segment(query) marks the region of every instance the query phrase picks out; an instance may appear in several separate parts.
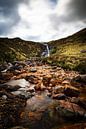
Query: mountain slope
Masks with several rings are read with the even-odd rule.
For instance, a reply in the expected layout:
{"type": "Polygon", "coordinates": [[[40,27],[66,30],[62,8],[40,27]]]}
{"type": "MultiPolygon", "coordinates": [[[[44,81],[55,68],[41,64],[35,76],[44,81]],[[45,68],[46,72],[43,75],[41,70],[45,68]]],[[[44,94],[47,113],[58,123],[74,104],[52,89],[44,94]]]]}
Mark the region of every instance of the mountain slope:
{"type": "Polygon", "coordinates": [[[52,41],[48,43],[50,47],[51,51],[51,56],[52,57],[48,58],[48,62],[56,64],[62,67],[72,69],[81,71],[85,71],[86,73],[86,28],[74,34],[73,35],[66,38],[60,39],[61,40],[52,41]]]}
{"type": "Polygon", "coordinates": [[[25,41],[18,38],[11,39],[5,38],[0,38],[0,62],[7,61],[19,60],[23,60],[31,57],[37,57],[35,56],[39,57],[45,48],[45,46],[39,43],[29,41],[25,41]]]}

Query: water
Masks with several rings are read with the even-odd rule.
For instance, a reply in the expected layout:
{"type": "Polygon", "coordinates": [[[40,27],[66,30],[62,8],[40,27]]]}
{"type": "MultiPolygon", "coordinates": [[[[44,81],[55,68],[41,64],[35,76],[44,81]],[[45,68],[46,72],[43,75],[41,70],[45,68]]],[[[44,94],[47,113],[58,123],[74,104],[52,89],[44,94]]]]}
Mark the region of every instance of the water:
{"type": "Polygon", "coordinates": [[[49,44],[44,44],[46,47],[45,51],[42,53],[42,56],[47,57],[51,56],[50,55],[50,51],[48,45],[49,44]]]}
{"type": "Polygon", "coordinates": [[[49,48],[47,43],[46,45],[47,53],[47,57],[51,56],[50,55],[50,53],[49,48]]]}

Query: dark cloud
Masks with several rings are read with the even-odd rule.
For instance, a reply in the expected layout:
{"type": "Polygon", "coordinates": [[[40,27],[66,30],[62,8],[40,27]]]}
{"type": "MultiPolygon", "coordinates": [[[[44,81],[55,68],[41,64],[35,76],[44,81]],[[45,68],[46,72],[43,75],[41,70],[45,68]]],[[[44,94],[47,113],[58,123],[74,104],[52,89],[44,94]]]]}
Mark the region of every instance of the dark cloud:
{"type": "Polygon", "coordinates": [[[11,27],[12,27],[19,22],[20,18],[19,14],[18,13],[18,9],[17,11],[19,3],[23,1],[21,0],[0,0],[0,20],[1,18],[0,23],[0,34],[6,34],[8,32],[9,33],[11,29],[11,27]]]}
{"type": "Polygon", "coordinates": [[[67,6],[66,9],[68,15],[67,19],[70,20],[74,21],[75,20],[79,20],[83,21],[86,20],[86,0],[70,0],[70,1],[67,6]]]}

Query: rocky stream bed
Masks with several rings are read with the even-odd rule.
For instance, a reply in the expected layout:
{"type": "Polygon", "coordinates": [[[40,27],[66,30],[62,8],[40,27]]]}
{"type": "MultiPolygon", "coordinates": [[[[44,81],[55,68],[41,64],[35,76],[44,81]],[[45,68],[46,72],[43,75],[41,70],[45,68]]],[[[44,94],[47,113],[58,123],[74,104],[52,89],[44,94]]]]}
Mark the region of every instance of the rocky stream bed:
{"type": "Polygon", "coordinates": [[[44,64],[41,62],[28,61],[26,62],[20,62],[6,63],[0,66],[0,129],[86,129],[86,75],[80,75],[79,73],[72,71],[65,70],[59,67],[55,66],[49,66],[48,64],[44,64]]]}

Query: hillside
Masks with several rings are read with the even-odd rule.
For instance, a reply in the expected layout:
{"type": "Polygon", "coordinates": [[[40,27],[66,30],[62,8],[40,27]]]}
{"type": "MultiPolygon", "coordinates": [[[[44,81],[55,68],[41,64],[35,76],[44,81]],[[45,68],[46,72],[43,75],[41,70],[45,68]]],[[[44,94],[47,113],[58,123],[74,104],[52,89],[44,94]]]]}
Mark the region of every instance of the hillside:
{"type": "Polygon", "coordinates": [[[32,57],[37,57],[35,56],[39,57],[45,48],[45,46],[39,43],[29,41],[25,41],[18,38],[11,39],[5,38],[0,38],[0,62],[7,61],[22,60],[32,57]]]}
{"type": "Polygon", "coordinates": [[[51,56],[52,57],[48,58],[48,62],[52,63],[53,65],[53,63],[62,67],[71,69],[78,70],[82,72],[86,72],[86,28],[74,34],[73,35],[66,38],[60,39],[61,40],[52,41],[48,43],[50,47],[51,52],[51,56]]]}

